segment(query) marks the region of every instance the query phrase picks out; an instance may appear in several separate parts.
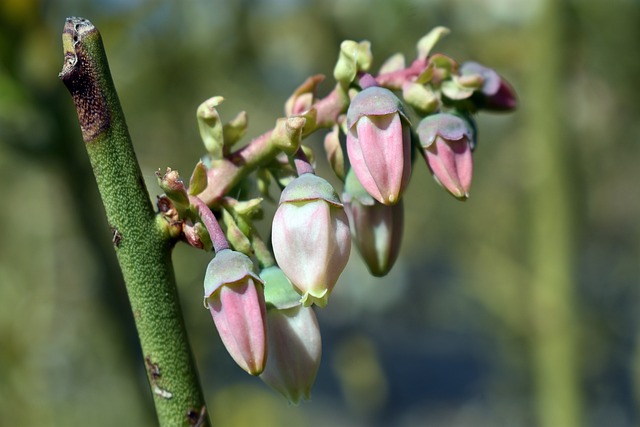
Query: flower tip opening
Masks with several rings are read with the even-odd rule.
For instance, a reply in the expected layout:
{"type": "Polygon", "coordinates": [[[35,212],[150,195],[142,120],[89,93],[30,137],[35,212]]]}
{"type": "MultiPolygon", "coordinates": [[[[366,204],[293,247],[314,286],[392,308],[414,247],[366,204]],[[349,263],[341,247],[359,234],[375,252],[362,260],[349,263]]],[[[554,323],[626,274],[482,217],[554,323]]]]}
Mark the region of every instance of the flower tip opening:
{"type": "Polygon", "coordinates": [[[466,202],[469,197],[469,193],[468,192],[464,192],[457,195],[454,195],[459,201],[466,202]]]}
{"type": "Polygon", "coordinates": [[[329,294],[328,289],[324,289],[322,292],[317,295],[314,295],[309,292],[305,292],[301,298],[300,303],[305,307],[309,307],[314,304],[321,308],[327,307],[328,300],[329,294]]]}

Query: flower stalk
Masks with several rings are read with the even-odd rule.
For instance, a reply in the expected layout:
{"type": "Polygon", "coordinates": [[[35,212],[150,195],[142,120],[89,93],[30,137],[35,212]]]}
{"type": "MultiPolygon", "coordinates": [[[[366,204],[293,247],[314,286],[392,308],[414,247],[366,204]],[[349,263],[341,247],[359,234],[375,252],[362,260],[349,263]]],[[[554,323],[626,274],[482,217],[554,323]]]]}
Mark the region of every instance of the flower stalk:
{"type": "Polygon", "coordinates": [[[209,207],[197,196],[190,196],[189,199],[190,203],[196,207],[199,215],[209,234],[214,248],[214,252],[217,253],[225,249],[229,249],[229,243],[215,216],[209,207]]]}

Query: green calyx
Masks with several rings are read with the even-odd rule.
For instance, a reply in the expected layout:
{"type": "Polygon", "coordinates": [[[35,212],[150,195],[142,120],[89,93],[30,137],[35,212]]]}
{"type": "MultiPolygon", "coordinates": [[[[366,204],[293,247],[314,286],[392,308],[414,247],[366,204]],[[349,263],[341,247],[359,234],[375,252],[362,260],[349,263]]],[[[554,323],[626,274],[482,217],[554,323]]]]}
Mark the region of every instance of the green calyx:
{"type": "Polygon", "coordinates": [[[208,307],[207,301],[221,286],[241,281],[248,276],[260,283],[264,281],[254,271],[254,267],[253,263],[249,257],[242,253],[228,249],[225,249],[218,252],[210,262],[205,273],[204,286],[204,306],[208,307]]]}
{"type": "Polygon", "coordinates": [[[260,272],[260,276],[265,285],[264,295],[267,308],[274,308],[280,310],[288,309],[300,305],[300,296],[295,290],[292,284],[281,269],[275,265],[264,269],[260,272]]]}
{"type": "Polygon", "coordinates": [[[349,129],[356,124],[360,117],[365,116],[377,116],[398,113],[405,122],[410,123],[404,111],[402,101],[392,92],[388,89],[377,86],[371,86],[358,93],[353,99],[347,113],[347,128],[349,129]]]}
{"type": "Polygon", "coordinates": [[[339,207],[343,206],[338,195],[332,185],[325,179],[313,174],[307,173],[299,176],[289,183],[282,192],[279,203],[311,201],[316,200],[323,200],[332,205],[339,207]]]}

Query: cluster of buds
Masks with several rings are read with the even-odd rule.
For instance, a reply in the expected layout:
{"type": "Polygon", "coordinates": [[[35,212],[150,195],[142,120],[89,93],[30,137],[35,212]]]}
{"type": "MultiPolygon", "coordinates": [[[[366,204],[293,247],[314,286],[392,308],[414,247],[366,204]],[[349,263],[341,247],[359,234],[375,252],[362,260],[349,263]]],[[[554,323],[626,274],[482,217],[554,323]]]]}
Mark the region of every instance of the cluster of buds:
{"type": "Polygon", "coordinates": [[[325,98],[316,98],[316,90],[324,77],[311,76],[293,94],[285,104],[285,117],[278,118],[274,128],[233,153],[231,147],[243,137],[248,121],[244,111],[224,124],[216,108],[224,99],[215,96],[201,105],[197,113],[200,132],[208,153],[195,169],[187,189],[173,170],[157,177],[165,193],[160,202],[173,230],[194,247],[215,250],[216,254],[205,272],[205,301],[225,348],[240,367],[261,379],[292,402],[308,398],[320,363],[321,339],[313,306],[324,307],[349,259],[352,240],[373,276],[384,276],[392,269],[400,251],[404,222],[403,195],[410,182],[413,160],[421,153],[435,181],[458,200],[469,198],[473,167],[472,154],[478,142],[474,114],[481,110],[506,111],[516,108],[515,93],[504,79],[491,69],[470,61],[461,65],[446,55],[431,53],[433,46],[449,31],[439,26],[417,42],[418,57],[407,67],[403,55],[393,55],[374,76],[369,72],[373,59],[369,42],[343,41],[334,71],[336,86],[325,98]],[[324,142],[327,159],[338,180],[343,182],[342,199],[330,182],[314,173],[314,154],[302,141],[311,133],[329,127],[324,142]],[[272,199],[273,182],[282,190],[272,224],[271,247],[261,239],[251,222],[260,216],[262,199],[272,199]],[[249,173],[255,171],[255,184],[264,198],[247,198],[249,173]],[[232,193],[241,195],[238,201],[228,196],[232,193]]]}

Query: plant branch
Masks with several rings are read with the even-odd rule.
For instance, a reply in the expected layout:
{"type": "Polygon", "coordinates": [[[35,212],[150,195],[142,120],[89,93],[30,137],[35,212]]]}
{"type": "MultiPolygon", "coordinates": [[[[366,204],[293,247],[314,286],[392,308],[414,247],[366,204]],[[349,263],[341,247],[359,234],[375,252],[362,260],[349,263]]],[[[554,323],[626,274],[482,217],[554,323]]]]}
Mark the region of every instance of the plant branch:
{"type": "Polygon", "coordinates": [[[76,107],[82,133],[113,235],[113,243],[124,278],[142,349],[147,375],[152,392],[160,426],[208,425],[204,401],[185,329],[177,292],[171,258],[171,244],[166,222],[154,212],[133,148],[109,69],[99,31],[87,20],[82,18],[67,18],[63,31],[64,65],[59,76],[70,92],[76,107]]]}
{"type": "MultiPolygon", "coordinates": [[[[278,147],[271,143],[272,129],[270,129],[224,159],[214,161],[207,174],[208,182],[207,187],[197,196],[209,206],[216,204],[229,190],[261,165],[265,164],[274,159],[281,151],[278,147]]],[[[335,123],[339,115],[345,112],[349,102],[348,96],[337,86],[325,97],[316,101],[311,107],[317,111],[315,129],[330,127],[335,123]]]]}
{"type": "MultiPolygon", "coordinates": [[[[250,142],[250,143],[229,155],[224,159],[214,161],[207,174],[208,184],[204,191],[198,195],[201,200],[209,206],[216,204],[229,190],[261,165],[270,161],[281,151],[270,142],[273,129],[270,129],[250,142]]],[[[316,112],[314,131],[321,128],[329,128],[336,123],[340,115],[345,113],[350,101],[348,96],[338,83],[332,91],[323,98],[317,99],[311,106],[316,112]]],[[[428,59],[416,59],[409,67],[395,71],[378,75],[375,79],[375,84],[394,90],[400,90],[405,82],[414,80],[428,67],[428,59]]],[[[312,132],[306,132],[307,136],[312,132]]]]}

